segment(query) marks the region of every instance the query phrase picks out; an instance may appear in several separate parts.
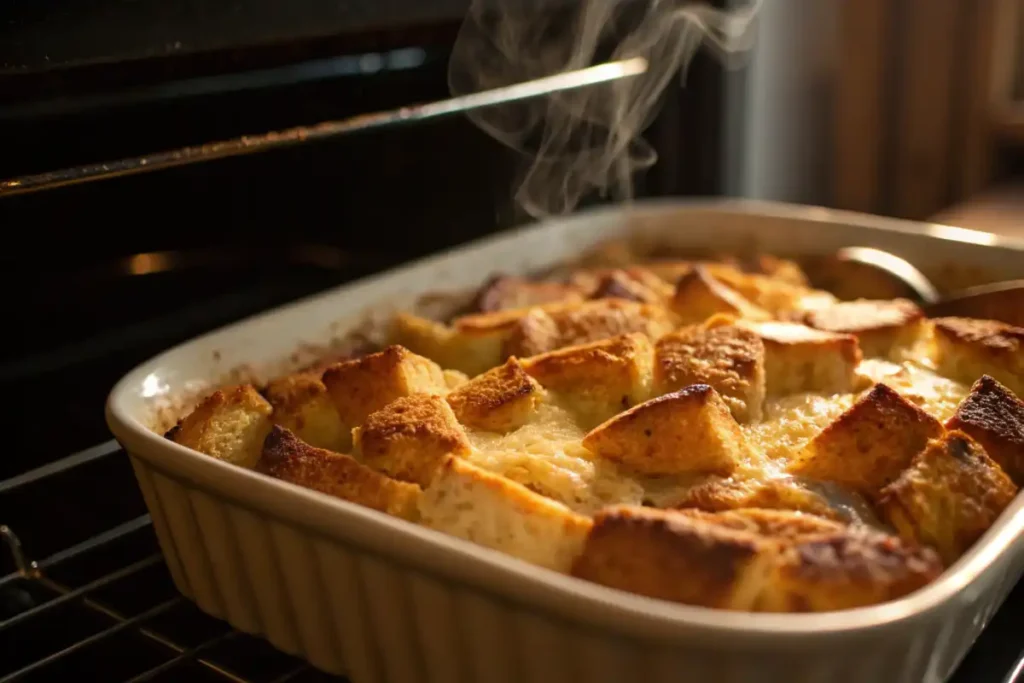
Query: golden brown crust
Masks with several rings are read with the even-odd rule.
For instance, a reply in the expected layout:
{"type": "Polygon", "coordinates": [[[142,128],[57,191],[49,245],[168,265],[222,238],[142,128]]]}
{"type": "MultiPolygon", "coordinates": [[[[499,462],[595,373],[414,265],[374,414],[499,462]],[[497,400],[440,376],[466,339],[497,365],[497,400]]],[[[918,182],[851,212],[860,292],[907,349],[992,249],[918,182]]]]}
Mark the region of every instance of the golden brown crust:
{"type": "Polygon", "coordinates": [[[263,393],[273,408],[272,420],[277,425],[286,428],[308,444],[329,450],[340,451],[351,449],[351,432],[343,424],[325,386],[315,373],[301,373],[283,377],[269,383],[263,393]]]}
{"type": "Polygon", "coordinates": [[[714,277],[737,292],[748,301],[773,316],[779,317],[787,312],[821,306],[835,301],[834,297],[825,292],[811,289],[763,274],[746,273],[734,267],[716,264],[708,267],[714,277]]]}
{"type": "Polygon", "coordinates": [[[924,316],[920,308],[911,301],[904,299],[890,300],[860,300],[835,303],[827,307],[807,312],[803,317],[803,322],[813,328],[831,332],[855,334],[865,357],[888,357],[896,349],[913,343],[921,333],[924,316]]]}
{"type": "Polygon", "coordinates": [[[618,299],[600,299],[560,310],[533,309],[529,314],[518,320],[511,330],[504,346],[504,355],[525,358],[575,345],[584,344],[630,333],[640,333],[650,338],[656,338],[672,329],[675,322],[663,307],[618,299]]]}
{"type": "Polygon", "coordinates": [[[572,575],[610,587],[646,596],[680,603],[725,609],[752,610],[761,589],[765,553],[770,553],[772,547],[757,535],[701,521],[690,516],[647,508],[615,505],[597,514],[582,553],[573,566],[572,575]]]}
{"type": "Polygon", "coordinates": [[[745,508],[714,513],[691,509],[678,510],[678,514],[683,514],[708,523],[775,539],[794,541],[804,537],[828,533],[840,533],[846,528],[844,524],[818,516],[789,510],[751,508],[745,508]]]}
{"type": "Polygon", "coordinates": [[[946,563],[952,563],[972,545],[992,524],[1016,495],[1017,487],[979,444],[962,432],[952,431],[940,439],[931,441],[899,478],[881,490],[878,502],[879,513],[905,538],[935,548],[946,563]]]}
{"type": "Polygon", "coordinates": [[[589,422],[596,424],[619,412],[645,400],[649,394],[652,371],[653,350],[650,341],[642,334],[634,333],[538,355],[523,361],[524,371],[546,388],[561,395],[569,406],[589,422]]]}
{"type": "Polygon", "coordinates": [[[767,254],[759,254],[754,257],[752,264],[756,273],[766,275],[776,281],[803,288],[809,287],[809,281],[808,277],[801,267],[794,261],[767,254]]]}
{"type": "Polygon", "coordinates": [[[488,431],[507,432],[522,426],[530,417],[543,395],[543,388],[524,371],[521,363],[513,357],[503,365],[479,376],[462,385],[447,396],[447,400],[459,421],[464,425],[488,431]]]}
{"type": "Polygon", "coordinates": [[[499,365],[503,361],[502,348],[508,328],[521,313],[498,312],[490,315],[502,316],[506,330],[499,325],[489,329],[485,323],[482,329],[462,331],[435,321],[404,313],[397,314],[390,325],[389,336],[391,343],[402,346],[435,362],[446,368],[457,370],[473,376],[499,365]]]}
{"type": "Polygon", "coordinates": [[[474,309],[486,313],[514,309],[521,309],[556,302],[575,302],[582,301],[584,297],[577,288],[565,284],[553,282],[534,281],[519,277],[503,276],[495,276],[485,283],[479,292],[474,303],[474,309]]]}
{"type": "Polygon", "coordinates": [[[759,597],[756,610],[770,612],[820,612],[856,608],[896,599],[907,595],[923,587],[939,576],[943,569],[940,559],[932,550],[903,542],[898,538],[863,528],[851,529],[801,539],[791,545],[783,546],[766,582],[767,588],[759,597]]]}
{"type": "Polygon", "coordinates": [[[661,394],[672,392],[692,384],[707,384],[714,388],[727,403],[738,422],[760,420],[765,392],[765,348],[759,336],[749,330],[733,325],[710,327],[698,325],[684,328],[659,339],[655,347],[656,358],[654,384],[656,393],[661,394]]]}
{"type": "Polygon", "coordinates": [[[674,286],[685,275],[693,270],[695,263],[691,261],[670,260],[654,260],[642,262],[642,265],[630,270],[641,270],[646,273],[658,278],[663,282],[674,286]]]}
{"type": "Polygon", "coordinates": [[[671,507],[679,509],[695,509],[711,512],[721,512],[746,508],[755,508],[803,512],[830,519],[839,520],[846,518],[845,510],[835,508],[827,499],[788,479],[777,479],[765,480],[741,478],[710,479],[688,489],[685,496],[671,502],[671,507]]]}
{"type": "Polygon", "coordinates": [[[683,323],[698,323],[717,313],[725,313],[755,320],[766,320],[770,318],[768,313],[746,299],[739,293],[713,277],[705,266],[696,266],[693,270],[681,277],[676,286],[671,305],[673,310],[683,323]]]}
{"type": "Polygon", "coordinates": [[[358,359],[337,364],[326,370],[323,376],[323,382],[343,424],[350,429],[362,423],[370,414],[383,408],[395,399],[418,393],[447,393],[447,382],[441,369],[436,363],[399,346],[390,346],[382,351],[358,359]]]}
{"type": "Polygon", "coordinates": [[[470,443],[447,402],[439,396],[427,394],[416,394],[398,399],[368,417],[362,427],[356,429],[354,434],[356,447],[366,463],[396,479],[426,486],[445,457],[449,455],[467,455],[470,451],[470,443]]]}
{"type": "Polygon", "coordinates": [[[253,467],[259,458],[263,441],[271,427],[270,416],[273,408],[250,384],[217,390],[204,399],[188,416],[179,421],[178,425],[168,433],[168,437],[177,443],[215,458],[244,467],[253,467]]]}
{"type": "Polygon", "coordinates": [[[962,431],[979,443],[986,451],[1018,485],[1024,484],[1024,403],[1007,388],[986,374],[972,386],[970,394],[963,400],[953,417],[946,424],[947,429],[962,431]]]}
{"type": "Polygon", "coordinates": [[[709,385],[692,385],[677,392],[653,399],[615,416],[586,435],[581,443],[591,452],[647,475],[671,475],[687,473],[697,473],[729,475],[738,465],[753,458],[753,452],[721,397],[709,385]]]}
{"type": "Polygon", "coordinates": [[[659,278],[641,269],[622,270],[615,269],[602,276],[595,282],[589,298],[595,299],[614,298],[652,304],[664,304],[672,296],[672,289],[659,278]]]}
{"type": "Polygon", "coordinates": [[[1024,395],[1024,328],[1016,327],[995,321],[964,318],[940,318],[933,321],[936,356],[939,373],[965,383],[973,382],[982,375],[989,375],[1005,385],[1018,396],[1024,395]]]}
{"type": "Polygon", "coordinates": [[[417,514],[416,508],[421,492],[418,486],[394,480],[358,462],[349,456],[308,445],[285,428],[274,426],[264,442],[261,457],[256,469],[264,474],[402,518],[415,521],[417,514]]]}
{"type": "Polygon", "coordinates": [[[797,323],[777,321],[757,322],[738,320],[737,324],[757,334],[765,346],[766,390],[769,395],[779,396],[802,392],[825,392],[834,393],[848,391],[854,386],[856,377],[855,369],[863,357],[855,336],[818,330],[797,323]]]}
{"type": "Polygon", "coordinates": [[[593,304],[577,304],[562,302],[553,302],[547,304],[485,313],[465,315],[457,318],[452,322],[453,329],[458,333],[465,335],[482,335],[496,332],[507,333],[518,324],[521,319],[530,314],[538,311],[556,314],[564,310],[570,310],[593,304]]]}
{"type": "Polygon", "coordinates": [[[927,444],[928,440],[943,434],[943,425],[885,384],[878,384],[811,441],[790,463],[788,471],[794,475],[842,484],[855,491],[870,497],[895,478],[927,444]]]}
{"type": "Polygon", "coordinates": [[[583,552],[572,569],[574,575],[603,585],[674,602],[727,609],[780,612],[817,612],[853,608],[902,597],[927,584],[943,570],[935,552],[868,529],[846,527],[828,521],[801,517],[798,513],[751,511],[716,514],[666,511],[620,506],[599,512],[583,552]]]}

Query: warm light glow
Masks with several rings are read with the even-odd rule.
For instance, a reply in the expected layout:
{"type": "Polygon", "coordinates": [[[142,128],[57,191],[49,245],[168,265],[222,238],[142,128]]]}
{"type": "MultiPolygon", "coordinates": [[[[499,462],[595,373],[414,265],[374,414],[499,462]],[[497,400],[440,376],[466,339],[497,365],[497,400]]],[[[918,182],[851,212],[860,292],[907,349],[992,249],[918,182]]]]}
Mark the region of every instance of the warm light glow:
{"type": "Polygon", "coordinates": [[[150,398],[166,394],[169,390],[169,385],[156,375],[151,373],[142,382],[141,396],[144,398],[150,398]]]}
{"type": "Polygon", "coordinates": [[[998,240],[997,236],[991,233],[973,230],[959,227],[936,224],[928,225],[925,231],[929,234],[940,238],[981,245],[994,245],[998,240]]]}
{"type": "Polygon", "coordinates": [[[129,258],[127,266],[129,273],[133,275],[143,275],[162,271],[168,269],[168,261],[165,255],[158,253],[145,253],[141,254],[137,254],[129,258]]]}

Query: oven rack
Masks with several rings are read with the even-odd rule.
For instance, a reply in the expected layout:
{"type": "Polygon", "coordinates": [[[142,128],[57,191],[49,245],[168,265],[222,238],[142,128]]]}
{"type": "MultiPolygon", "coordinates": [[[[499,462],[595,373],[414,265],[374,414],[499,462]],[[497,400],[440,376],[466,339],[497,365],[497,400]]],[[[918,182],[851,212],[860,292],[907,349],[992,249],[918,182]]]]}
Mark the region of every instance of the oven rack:
{"type": "MultiPolygon", "coordinates": [[[[149,516],[141,513],[33,561],[31,546],[18,538],[17,529],[0,518],[0,533],[7,552],[0,551],[0,559],[14,569],[0,579],[0,683],[64,680],[76,677],[76,672],[88,672],[105,681],[123,681],[132,683],[189,680],[198,683],[218,681],[237,683],[342,683],[346,680],[320,672],[299,659],[281,653],[264,640],[232,630],[226,623],[204,614],[176,591],[157,545],[149,516]]],[[[50,481],[79,471],[83,487],[88,487],[90,469],[95,473],[113,464],[130,471],[128,457],[113,440],[0,483],[0,510],[12,510],[3,503],[44,496],[50,481]]],[[[95,491],[95,495],[123,495],[124,490],[95,491]]],[[[60,523],[50,518],[45,524],[60,523]]]]}

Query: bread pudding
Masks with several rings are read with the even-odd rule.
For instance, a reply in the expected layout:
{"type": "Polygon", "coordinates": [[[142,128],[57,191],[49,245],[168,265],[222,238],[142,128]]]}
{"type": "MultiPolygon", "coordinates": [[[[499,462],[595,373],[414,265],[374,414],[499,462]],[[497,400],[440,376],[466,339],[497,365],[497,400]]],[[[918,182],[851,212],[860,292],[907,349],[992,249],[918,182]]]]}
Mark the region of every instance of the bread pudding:
{"type": "Polygon", "coordinates": [[[927,319],[913,302],[900,299],[843,301],[811,286],[799,264],[775,257],[654,260],[624,256],[618,246],[593,259],[535,277],[493,277],[455,314],[439,318],[397,313],[378,347],[255,385],[224,386],[206,397],[165,436],[200,453],[500,551],[535,565],[634,594],[703,607],[760,612],[821,612],[870,605],[904,596],[931,582],[975,543],[1016,496],[1024,471],[1024,330],[982,319],[927,319]]]}

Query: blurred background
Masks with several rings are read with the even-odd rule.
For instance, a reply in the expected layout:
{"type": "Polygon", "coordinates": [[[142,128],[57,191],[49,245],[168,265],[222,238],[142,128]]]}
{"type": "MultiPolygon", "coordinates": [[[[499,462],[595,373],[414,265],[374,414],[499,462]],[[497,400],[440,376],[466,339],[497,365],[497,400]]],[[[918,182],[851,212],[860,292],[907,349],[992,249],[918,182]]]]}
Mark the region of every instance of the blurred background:
{"type": "MultiPolygon", "coordinates": [[[[167,347],[241,317],[524,221],[512,202],[516,156],[459,116],[254,155],[18,196],[0,196],[0,280],[5,296],[0,384],[14,400],[4,419],[9,445],[0,461],[0,521],[18,533],[26,556],[61,560],[43,583],[15,573],[17,553],[0,553],[0,635],[18,642],[0,662],[0,680],[60,680],[60,672],[98,666],[108,680],[201,680],[312,680],[318,675],[176,602],[155,626],[146,611],[173,598],[130,469],[106,431],[101,406],[112,384],[130,367],[167,347]],[[134,561],[130,590],[120,579],[99,597],[81,587],[134,561]],[[58,595],[67,595],[60,620],[20,616],[58,595]]],[[[1024,238],[1024,3],[1020,0],[765,0],[756,46],[741,68],[727,71],[705,52],[665,91],[660,113],[645,135],[660,157],[637,181],[638,196],[728,195],[807,203],[996,231],[1024,238]]],[[[8,1],[0,12],[0,180],[445,98],[447,60],[469,0],[75,0],[8,1]]],[[[1010,613],[1024,606],[1020,588],[963,666],[959,681],[1004,681],[1024,643],[1010,613]]]]}

